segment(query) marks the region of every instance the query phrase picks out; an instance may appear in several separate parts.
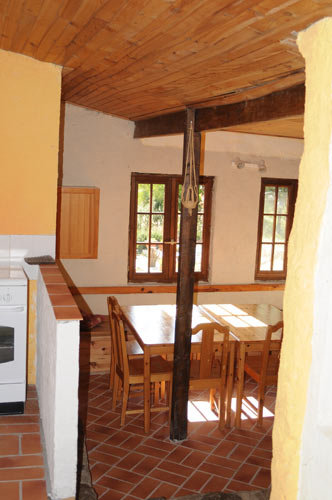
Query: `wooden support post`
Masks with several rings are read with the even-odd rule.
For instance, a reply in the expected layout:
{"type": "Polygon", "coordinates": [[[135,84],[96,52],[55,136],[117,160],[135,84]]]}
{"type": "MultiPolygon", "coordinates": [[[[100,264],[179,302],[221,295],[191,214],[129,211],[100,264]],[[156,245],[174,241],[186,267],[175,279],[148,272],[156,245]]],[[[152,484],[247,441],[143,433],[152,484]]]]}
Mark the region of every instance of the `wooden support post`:
{"type": "MultiPolygon", "coordinates": [[[[180,245],[179,267],[177,285],[177,289],[174,356],[173,379],[172,407],[170,431],[170,440],[184,440],[187,436],[187,409],[189,386],[190,364],[191,336],[191,328],[194,282],[195,251],[197,218],[197,207],[192,210],[192,215],[190,215],[189,210],[182,206],[181,212],[180,245]]],[[[186,131],[184,135],[183,168],[183,176],[185,176],[190,123],[195,131],[195,110],[188,109],[186,115],[186,131]]],[[[200,158],[200,150],[201,138],[200,133],[194,133],[195,170],[197,182],[199,182],[200,158]]]]}

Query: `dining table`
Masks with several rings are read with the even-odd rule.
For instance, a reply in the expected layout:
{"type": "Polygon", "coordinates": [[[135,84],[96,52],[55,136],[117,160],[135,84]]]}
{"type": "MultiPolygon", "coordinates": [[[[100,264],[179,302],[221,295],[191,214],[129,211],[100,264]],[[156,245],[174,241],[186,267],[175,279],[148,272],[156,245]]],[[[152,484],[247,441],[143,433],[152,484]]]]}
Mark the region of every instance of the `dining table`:
{"type": "MultiPolygon", "coordinates": [[[[135,305],[121,306],[125,321],[129,326],[133,334],[143,350],[144,354],[144,424],[145,432],[149,432],[150,426],[150,413],[151,409],[150,392],[150,358],[154,355],[172,355],[174,350],[176,310],[176,305],[135,305]]],[[[194,304],[192,311],[192,328],[202,323],[208,323],[215,321],[207,311],[200,307],[194,304]]],[[[200,352],[202,336],[201,331],[191,338],[191,353],[200,352]]],[[[230,366],[234,366],[234,343],[231,339],[230,346],[230,366]]],[[[232,372],[229,372],[227,382],[228,394],[231,389],[232,383],[232,372]]],[[[217,345],[223,337],[223,334],[215,334],[215,341],[217,345]]]]}
{"type": "MultiPolygon", "coordinates": [[[[221,324],[229,326],[231,335],[236,340],[236,369],[237,389],[236,396],[235,427],[241,427],[241,404],[243,395],[244,379],[244,366],[247,353],[254,352],[259,352],[263,350],[266,333],[268,325],[273,325],[283,320],[283,312],[277,307],[271,304],[262,303],[264,304],[204,304],[199,307],[212,318],[221,324]]],[[[281,341],[281,335],[279,331],[272,335],[271,350],[280,347],[281,341]]],[[[228,404],[228,412],[230,405],[228,404]]]]}
{"type": "MultiPolygon", "coordinates": [[[[241,404],[244,382],[244,364],[246,354],[251,351],[259,351],[263,350],[267,326],[282,320],[283,316],[282,311],[272,304],[202,304],[193,306],[192,313],[192,328],[201,323],[214,321],[230,327],[229,362],[227,378],[226,401],[226,426],[229,427],[231,422],[231,403],[234,377],[235,359],[236,355],[236,372],[237,384],[235,422],[236,427],[241,427],[241,404]]],[[[150,426],[150,359],[152,355],[166,355],[173,354],[174,349],[175,331],[176,305],[130,305],[121,307],[125,320],[142,349],[144,353],[144,426],[145,432],[149,432],[150,426]]],[[[191,352],[199,352],[201,345],[201,333],[192,337],[191,352]]],[[[277,344],[281,342],[279,333],[272,338],[271,348],[276,348],[277,344]]],[[[216,344],[219,338],[216,336],[216,344]]]]}

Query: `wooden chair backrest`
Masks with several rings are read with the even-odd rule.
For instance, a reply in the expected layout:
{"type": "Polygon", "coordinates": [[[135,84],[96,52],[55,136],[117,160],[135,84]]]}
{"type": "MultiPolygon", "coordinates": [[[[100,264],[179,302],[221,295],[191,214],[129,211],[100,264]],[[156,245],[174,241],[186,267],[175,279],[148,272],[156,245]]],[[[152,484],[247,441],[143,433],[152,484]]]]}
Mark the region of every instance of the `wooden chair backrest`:
{"type": "Polygon", "coordinates": [[[210,378],[216,349],[214,337],[216,331],[223,334],[223,339],[220,343],[221,359],[221,374],[226,373],[227,363],[227,358],[229,339],[229,327],[221,325],[216,322],[212,322],[208,323],[204,323],[198,324],[192,331],[193,336],[202,330],[202,341],[200,357],[200,379],[206,379],[210,378]]]}
{"type": "Polygon", "coordinates": [[[111,336],[111,340],[113,343],[113,333],[114,329],[112,316],[112,312],[115,311],[120,314],[121,309],[119,304],[117,300],[114,296],[110,296],[108,297],[107,298],[107,302],[109,319],[111,336]]]}
{"type": "Polygon", "coordinates": [[[120,305],[119,305],[118,301],[115,296],[109,296],[108,298],[107,296],[107,301],[109,313],[112,310],[116,308],[120,309],[120,305]]]}
{"type": "Polygon", "coordinates": [[[129,378],[129,369],[127,353],[125,335],[123,322],[119,313],[115,309],[111,313],[111,318],[114,330],[113,331],[113,338],[115,365],[115,369],[120,377],[124,379],[129,378]]]}
{"type": "Polygon", "coordinates": [[[273,325],[269,325],[267,329],[262,356],[261,375],[267,374],[266,373],[271,353],[271,346],[272,334],[276,332],[281,329],[282,330],[281,334],[280,343],[277,349],[274,349],[274,352],[279,351],[280,352],[283,334],[283,321],[279,321],[279,322],[273,325]]]}

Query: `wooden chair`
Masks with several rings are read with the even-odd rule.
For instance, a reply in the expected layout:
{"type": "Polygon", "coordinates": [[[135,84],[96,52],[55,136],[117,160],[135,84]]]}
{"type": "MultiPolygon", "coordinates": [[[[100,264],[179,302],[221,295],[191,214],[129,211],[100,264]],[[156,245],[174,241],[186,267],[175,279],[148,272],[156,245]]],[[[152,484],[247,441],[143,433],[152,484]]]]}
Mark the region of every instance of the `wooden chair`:
{"type": "MultiPolygon", "coordinates": [[[[269,325],[266,334],[263,351],[254,355],[247,355],[245,359],[244,368],[244,372],[255,380],[258,384],[258,419],[257,426],[261,428],[263,419],[263,412],[265,397],[265,388],[269,385],[277,385],[278,376],[280,353],[283,331],[283,322],[281,321],[273,325],[269,325]],[[271,344],[272,334],[282,328],[280,343],[278,343],[276,347],[272,347],[271,344]]],[[[256,410],[248,398],[242,395],[241,404],[244,399],[248,405],[256,410]]]]}
{"type": "MultiPolygon", "coordinates": [[[[123,426],[125,422],[125,418],[126,414],[131,414],[144,413],[144,409],[133,409],[127,410],[130,387],[131,385],[144,383],[144,359],[141,357],[129,358],[127,350],[128,342],[126,342],[123,322],[119,314],[114,309],[111,314],[114,328],[114,343],[115,365],[114,379],[112,401],[112,409],[116,407],[119,386],[120,382],[123,386],[122,405],[120,425],[123,426]]],[[[151,372],[150,379],[152,383],[168,382],[169,387],[168,396],[168,406],[152,407],[151,412],[168,410],[170,415],[172,384],[172,363],[163,359],[161,356],[151,356],[151,372]]]]}
{"type": "MultiPolygon", "coordinates": [[[[114,342],[114,328],[112,316],[112,312],[115,311],[121,316],[121,308],[115,296],[109,296],[107,299],[108,310],[110,327],[111,337],[111,351],[110,374],[110,383],[109,385],[110,389],[113,389],[114,381],[115,365],[114,342]]],[[[138,356],[143,358],[144,353],[142,349],[136,340],[134,340],[131,335],[130,340],[126,340],[127,351],[129,358],[134,358],[138,356]]],[[[128,336],[125,337],[128,338],[128,336]]]]}
{"type": "Polygon", "coordinates": [[[192,331],[193,336],[202,330],[202,343],[200,356],[191,360],[190,383],[190,389],[210,389],[210,406],[212,411],[215,406],[215,399],[216,389],[219,389],[219,398],[217,402],[217,406],[219,419],[219,428],[224,427],[226,420],[226,407],[225,403],[226,399],[227,370],[229,349],[229,327],[218,324],[220,323],[213,322],[209,323],[204,323],[197,325],[192,331]],[[218,342],[216,346],[215,334],[219,335],[222,334],[222,338],[218,342]]]}

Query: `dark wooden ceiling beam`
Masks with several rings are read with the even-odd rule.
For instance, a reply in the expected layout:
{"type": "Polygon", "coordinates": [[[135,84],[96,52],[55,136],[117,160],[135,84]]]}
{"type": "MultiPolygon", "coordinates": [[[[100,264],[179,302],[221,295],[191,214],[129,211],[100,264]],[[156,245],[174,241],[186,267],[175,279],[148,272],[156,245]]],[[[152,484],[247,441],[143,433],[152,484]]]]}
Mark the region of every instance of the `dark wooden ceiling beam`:
{"type": "MultiPolygon", "coordinates": [[[[290,88],[274,92],[265,96],[254,99],[226,105],[196,109],[196,121],[195,132],[201,132],[222,129],[233,126],[250,123],[272,120],[300,115],[304,113],[305,88],[304,83],[290,88]]],[[[185,112],[180,112],[169,114],[138,121],[135,122],[134,138],[140,138],[184,133],[186,120],[185,119],[185,112]]]]}

